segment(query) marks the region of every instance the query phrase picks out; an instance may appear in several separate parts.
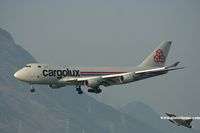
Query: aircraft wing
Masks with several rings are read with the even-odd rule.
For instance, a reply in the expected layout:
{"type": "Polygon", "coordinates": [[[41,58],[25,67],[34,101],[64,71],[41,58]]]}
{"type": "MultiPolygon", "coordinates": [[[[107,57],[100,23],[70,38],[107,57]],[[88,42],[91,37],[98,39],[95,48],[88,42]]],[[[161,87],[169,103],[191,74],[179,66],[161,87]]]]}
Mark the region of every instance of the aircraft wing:
{"type": "Polygon", "coordinates": [[[120,77],[124,75],[132,73],[131,71],[130,73],[128,72],[126,73],[118,74],[114,74],[102,76],[98,76],[86,77],[66,77],[59,80],[60,83],[65,84],[78,83],[78,82],[81,83],[81,82],[84,83],[84,81],[94,79],[99,79],[101,85],[108,86],[113,85],[120,82],[120,77]]]}
{"type": "Polygon", "coordinates": [[[173,65],[165,67],[154,68],[143,70],[141,70],[133,72],[129,72],[118,74],[114,74],[101,76],[83,77],[66,77],[59,80],[60,83],[63,84],[75,84],[73,83],[80,84],[84,84],[84,82],[88,80],[92,80],[96,79],[101,84],[99,85],[109,86],[117,84],[119,84],[123,83],[121,79],[121,77],[131,75],[134,79],[136,81],[142,78],[151,77],[149,76],[154,76],[166,73],[169,71],[180,69],[182,69],[185,67],[175,67],[180,63],[178,62],[177,62],[173,64],[173,65]]]}
{"type": "Polygon", "coordinates": [[[125,76],[132,75],[134,81],[140,80],[140,79],[144,78],[158,75],[167,73],[169,71],[181,69],[186,68],[184,67],[177,67],[177,65],[181,62],[175,62],[175,63],[171,65],[166,67],[162,67],[149,69],[136,71],[134,72],[130,72],[119,74],[110,75],[102,76],[102,79],[104,79],[103,84],[104,86],[108,86],[113,85],[117,83],[121,83],[122,81],[121,82],[121,77],[125,76]]]}

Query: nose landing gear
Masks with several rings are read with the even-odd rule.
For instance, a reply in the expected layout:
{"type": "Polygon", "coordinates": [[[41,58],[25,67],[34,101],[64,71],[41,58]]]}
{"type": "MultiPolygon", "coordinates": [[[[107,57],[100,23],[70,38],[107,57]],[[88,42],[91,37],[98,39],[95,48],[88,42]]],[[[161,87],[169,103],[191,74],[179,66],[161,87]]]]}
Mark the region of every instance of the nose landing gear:
{"type": "Polygon", "coordinates": [[[30,92],[35,92],[35,89],[33,85],[31,83],[30,87],[31,86],[30,92]]]}

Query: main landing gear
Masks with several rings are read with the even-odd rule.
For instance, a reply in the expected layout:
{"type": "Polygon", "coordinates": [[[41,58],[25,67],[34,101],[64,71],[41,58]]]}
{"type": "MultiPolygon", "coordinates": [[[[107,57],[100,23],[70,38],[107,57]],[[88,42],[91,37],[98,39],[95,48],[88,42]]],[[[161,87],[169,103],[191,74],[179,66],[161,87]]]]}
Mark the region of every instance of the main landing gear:
{"type": "MultiPolygon", "coordinates": [[[[89,91],[87,92],[94,93],[98,94],[102,92],[102,90],[98,87],[97,88],[93,88],[87,90],[89,91]]],[[[81,86],[76,86],[76,90],[78,93],[79,94],[83,94],[83,91],[81,90],[81,86]]]]}
{"type": "Polygon", "coordinates": [[[81,90],[81,86],[76,86],[76,90],[78,93],[79,94],[83,94],[83,91],[81,90]]]}
{"type": "Polygon", "coordinates": [[[93,93],[94,93],[98,94],[102,92],[102,91],[99,87],[97,88],[88,89],[88,92],[93,93]]]}
{"type": "Polygon", "coordinates": [[[31,86],[30,92],[35,92],[35,89],[33,85],[31,83],[30,87],[31,86]]]}

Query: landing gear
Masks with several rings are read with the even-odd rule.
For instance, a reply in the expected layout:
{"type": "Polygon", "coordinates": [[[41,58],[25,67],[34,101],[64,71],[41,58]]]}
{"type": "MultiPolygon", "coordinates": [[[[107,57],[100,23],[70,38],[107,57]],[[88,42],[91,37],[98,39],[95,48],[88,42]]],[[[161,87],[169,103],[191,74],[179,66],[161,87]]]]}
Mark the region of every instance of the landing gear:
{"type": "Polygon", "coordinates": [[[97,93],[101,93],[103,91],[99,88],[97,92],[97,93]]]}
{"type": "Polygon", "coordinates": [[[35,89],[31,89],[30,92],[35,92],[35,89]]]}
{"type": "Polygon", "coordinates": [[[30,92],[35,92],[35,89],[33,85],[31,83],[31,87],[30,92]]]}
{"type": "Polygon", "coordinates": [[[78,93],[79,94],[83,94],[83,91],[81,90],[81,86],[76,86],[76,90],[78,93]]]}
{"type": "Polygon", "coordinates": [[[98,94],[102,92],[103,91],[99,88],[91,88],[93,89],[88,89],[88,92],[93,93],[94,93],[98,94]]]}
{"type": "MultiPolygon", "coordinates": [[[[88,92],[98,94],[102,92],[102,90],[98,87],[96,88],[94,88],[88,89],[88,92]]],[[[78,93],[79,94],[83,94],[83,92],[80,85],[78,85],[77,87],[76,85],[76,90],[78,93]]]]}

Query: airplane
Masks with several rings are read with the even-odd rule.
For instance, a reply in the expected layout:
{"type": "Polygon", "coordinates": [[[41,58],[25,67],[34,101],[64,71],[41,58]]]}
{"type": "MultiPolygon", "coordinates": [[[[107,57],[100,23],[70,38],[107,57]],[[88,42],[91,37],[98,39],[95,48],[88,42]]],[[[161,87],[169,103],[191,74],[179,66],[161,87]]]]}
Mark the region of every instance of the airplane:
{"type": "MultiPolygon", "coordinates": [[[[188,128],[192,128],[191,124],[192,120],[193,119],[190,119],[184,120],[180,118],[181,119],[176,118],[178,119],[169,119],[169,121],[177,125],[178,126],[182,125],[183,126],[187,127],[188,128]]],[[[172,114],[166,113],[167,116],[172,117],[178,117],[176,115],[172,114]]]]}
{"type": "Polygon", "coordinates": [[[170,47],[172,42],[170,41],[164,41],[145,59],[142,63],[135,67],[80,67],[60,66],[56,65],[44,64],[36,63],[28,64],[24,67],[16,72],[14,75],[15,78],[24,82],[29,83],[31,87],[30,91],[35,92],[34,84],[48,85],[52,89],[57,89],[69,85],[74,85],[79,95],[83,93],[81,86],[85,85],[88,89],[88,92],[97,94],[101,92],[100,86],[107,87],[113,85],[120,85],[132,82],[165,74],[173,70],[183,69],[185,67],[177,67],[180,62],[177,62],[169,66],[165,66],[165,62],[167,58],[170,47]]]}

